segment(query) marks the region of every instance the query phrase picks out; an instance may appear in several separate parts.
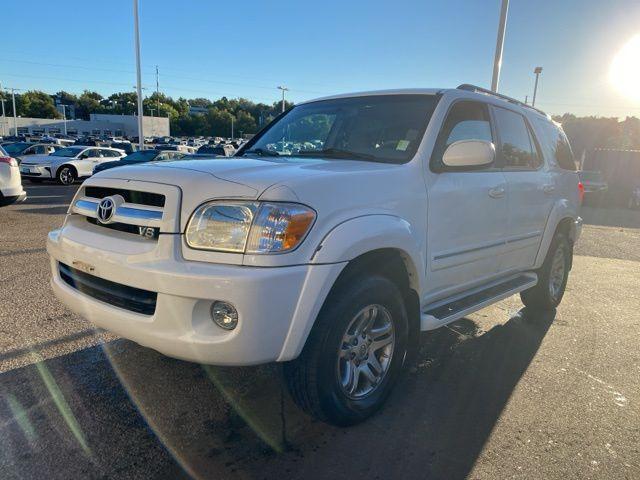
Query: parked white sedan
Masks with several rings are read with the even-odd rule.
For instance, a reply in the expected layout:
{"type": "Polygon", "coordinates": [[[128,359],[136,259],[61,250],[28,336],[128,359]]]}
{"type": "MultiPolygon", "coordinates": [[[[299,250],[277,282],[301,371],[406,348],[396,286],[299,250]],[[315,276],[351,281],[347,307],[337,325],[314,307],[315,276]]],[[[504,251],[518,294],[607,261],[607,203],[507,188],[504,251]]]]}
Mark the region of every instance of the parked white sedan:
{"type": "Polygon", "coordinates": [[[123,150],[103,147],[71,146],[59,150],[49,155],[33,155],[21,163],[20,170],[23,177],[35,183],[39,183],[45,180],[57,180],[61,185],[72,185],[77,179],[91,176],[95,166],[103,162],[117,161],[127,155],[123,150]]]}
{"type": "Polygon", "coordinates": [[[23,201],[26,197],[26,193],[22,188],[20,172],[17,161],[8,155],[4,149],[0,146],[0,206],[8,205],[18,201],[23,201]]]}

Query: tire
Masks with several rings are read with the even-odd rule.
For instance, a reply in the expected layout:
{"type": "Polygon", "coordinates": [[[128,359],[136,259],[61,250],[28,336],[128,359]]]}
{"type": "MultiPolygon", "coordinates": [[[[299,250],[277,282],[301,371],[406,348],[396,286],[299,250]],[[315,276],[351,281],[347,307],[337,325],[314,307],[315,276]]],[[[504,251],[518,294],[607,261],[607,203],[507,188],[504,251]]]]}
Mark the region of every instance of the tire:
{"type": "Polygon", "coordinates": [[[552,241],[543,264],[541,268],[537,271],[538,277],[538,283],[536,286],[524,291],[520,295],[522,301],[526,307],[539,310],[551,310],[556,308],[561,301],[565,291],[573,254],[571,245],[567,237],[561,233],[557,233],[552,241]]]}
{"type": "Polygon", "coordinates": [[[408,347],[408,318],[402,295],[396,284],[383,275],[374,275],[350,277],[336,285],[325,302],[300,357],[284,365],[285,381],[296,404],[309,414],[323,422],[339,426],[349,426],[363,421],[380,409],[401,374],[408,347]],[[366,337],[358,334],[358,329],[372,319],[372,328],[364,329],[366,337]]]}
{"type": "Polygon", "coordinates": [[[76,170],[72,167],[67,165],[63,165],[63,166],[59,168],[56,174],[56,178],[58,183],[62,185],[72,185],[76,181],[77,177],[76,170]]]}
{"type": "Polygon", "coordinates": [[[28,179],[30,183],[37,184],[43,183],[43,179],[35,179],[29,178],[31,179],[28,179]]]}

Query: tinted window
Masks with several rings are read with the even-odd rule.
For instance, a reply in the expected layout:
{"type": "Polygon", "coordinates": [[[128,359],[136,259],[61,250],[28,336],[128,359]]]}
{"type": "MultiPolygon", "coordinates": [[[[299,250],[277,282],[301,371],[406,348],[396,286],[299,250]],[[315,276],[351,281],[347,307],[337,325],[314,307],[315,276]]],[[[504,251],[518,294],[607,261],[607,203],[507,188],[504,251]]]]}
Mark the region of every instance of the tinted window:
{"type": "Polygon", "coordinates": [[[489,114],[487,106],[481,103],[468,101],[461,101],[454,104],[450,110],[439,134],[434,153],[433,161],[437,164],[442,165],[442,157],[447,148],[456,141],[465,140],[480,140],[493,142],[489,114]]]}
{"type": "Polygon", "coordinates": [[[408,162],[415,154],[438,99],[435,95],[377,95],[323,100],[296,106],[270,126],[266,131],[253,139],[243,155],[254,153],[280,155],[305,155],[326,158],[343,158],[400,163],[408,162]]]}
{"type": "Polygon", "coordinates": [[[501,145],[500,152],[505,168],[519,168],[534,169],[538,167],[540,163],[535,145],[528,127],[523,116],[515,112],[501,108],[495,108],[496,125],[500,138],[501,145]]]}
{"type": "Polygon", "coordinates": [[[539,138],[542,150],[547,158],[554,160],[557,165],[563,169],[575,171],[576,167],[575,162],[571,148],[567,138],[562,129],[557,125],[550,121],[541,119],[536,119],[537,124],[543,132],[543,136],[539,138]]]}

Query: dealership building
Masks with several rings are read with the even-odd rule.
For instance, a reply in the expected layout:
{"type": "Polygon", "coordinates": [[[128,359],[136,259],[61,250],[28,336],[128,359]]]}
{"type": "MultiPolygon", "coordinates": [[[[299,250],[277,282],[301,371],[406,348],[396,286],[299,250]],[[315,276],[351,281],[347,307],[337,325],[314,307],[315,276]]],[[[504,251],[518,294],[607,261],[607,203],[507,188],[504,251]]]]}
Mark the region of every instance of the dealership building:
{"type": "MultiPolygon", "coordinates": [[[[138,135],[138,117],[130,115],[90,114],[90,120],[73,120],[51,119],[18,117],[15,119],[17,134],[50,135],[65,133],[65,122],[67,135],[96,136],[100,135],[133,137],[138,135]]],[[[164,117],[157,117],[143,116],[143,131],[145,136],[170,136],[169,118],[164,117]]],[[[13,117],[0,117],[0,135],[10,135],[15,133],[13,117]]]]}

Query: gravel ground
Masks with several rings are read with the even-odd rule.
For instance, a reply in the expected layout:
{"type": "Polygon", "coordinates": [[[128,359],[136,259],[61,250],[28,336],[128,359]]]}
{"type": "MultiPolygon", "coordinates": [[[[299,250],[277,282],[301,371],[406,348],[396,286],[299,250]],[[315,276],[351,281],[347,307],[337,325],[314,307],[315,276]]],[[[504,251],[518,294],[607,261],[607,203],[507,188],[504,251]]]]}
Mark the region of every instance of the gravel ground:
{"type": "Polygon", "coordinates": [[[0,277],[5,287],[0,312],[0,466],[1,478],[240,478],[244,479],[299,478],[488,478],[565,478],[640,479],[640,313],[640,247],[637,217],[625,212],[584,211],[585,218],[594,225],[585,225],[565,299],[555,315],[527,312],[515,296],[424,336],[418,363],[405,377],[382,412],[364,424],[350,429],[336,429],[313,421],[298,411],[281,388],[279,365],[237,369],[207,367],[170,359],[128,341],[95,331],[88,323],[65,310],[50,294],[44,238],[49,230],[59,225],[74,188],[42,185],[29,187],[30,201],[0,210],[0,277]]]}

